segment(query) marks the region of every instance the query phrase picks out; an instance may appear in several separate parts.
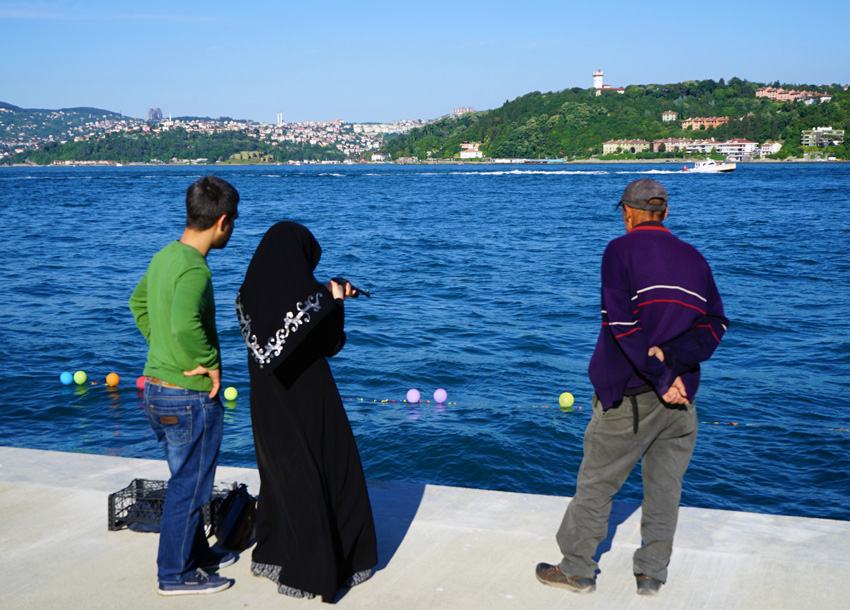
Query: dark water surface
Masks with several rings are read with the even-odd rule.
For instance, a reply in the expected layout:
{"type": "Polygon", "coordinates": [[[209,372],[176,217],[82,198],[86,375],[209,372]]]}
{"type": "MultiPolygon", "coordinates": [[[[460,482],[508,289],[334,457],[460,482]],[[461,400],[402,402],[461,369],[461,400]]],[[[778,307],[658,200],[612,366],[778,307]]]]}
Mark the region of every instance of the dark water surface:
{"type": "MultiPolygon", "coordinates": [[[[662,164],[586,166],[330,166],[213,168],[215,173],[232,182],[243,196],[236,231],[227,249],[210,253],[227,385],[238,388],[239,398],[228,406],[222,464],[255,467],[250,422],[246,356],[232,304],[253,250],[270,224],[287,218],[307,224],[325,249],[317,276],[348,275],[375,295],[346,305],[348,344],[331,363],[356,435],[368,477],[547,494],[573,495],[592,390],[585,374],[599,325],[599,265],[605,244],[624,230],[614,205],[628,181],[651,174],[668,188],[672,205],[667,227],[700,249],[711,264],[732,326],[713,360],[705,364],[698,406],[701,424],[695,455],[685,480],[684,505],[850,520],[850,347],[849,164],[740,165],[732,175],[692,175],[662,164]],[[402,402],[410,387],[430,398],[436,388],[448,390],[449,404],[402,402]],[[557,409],[558,396],[567,390],[577,397],[573,413],[557,409]]],[[[0,168],[0,200],[4,214],[0,244],[0,393],[4,418],[0,436],[2,445],[151,458],[162,457],[142,412],[134,380],[142,373],[146,348],[126,304],[151,255],[183,231],[185,189],[205,168],[0,168]],[[84,370],[95,384],[62,386],[60,372],[84,370]],[[122,376],[118,389],[103,385],[110,371],[122,376]]],[[[641,491],[639,473],[635,472],[619,498],[638,501],[641,491]]]]}

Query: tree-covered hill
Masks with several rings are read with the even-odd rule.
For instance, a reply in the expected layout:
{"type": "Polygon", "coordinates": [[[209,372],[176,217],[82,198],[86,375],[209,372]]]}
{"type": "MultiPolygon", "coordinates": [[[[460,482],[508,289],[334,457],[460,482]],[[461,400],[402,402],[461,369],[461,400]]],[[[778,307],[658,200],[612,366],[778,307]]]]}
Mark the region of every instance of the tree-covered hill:
{"type": "Polygon", "coordinates": [[[83,133],[89,131],[96,125],[104,121],[131,123],[139,123],[138,119],[130,119],[112,111],[86,107],[68,108],[55,110],[45,109],[26,109],[0,101],[0,142],[27,142],[31,140],[52,138],[57,139],[67,138],[69,135],[83,133]]]}
{"type": "Polygon", "coordinates": [[[293,160],[343,160],[345,155],[335,148],[283,142],[276,145],[250,136],[241,131],[228,131],[205,134],[189,132],[182,128],[175,128],[160,134],[146,133],[139,130],[106,134],[64,144],[49,142],[39,149],[14,155],[4,160],[7,164],[28,163],[45,166],[55,161],[111,161],[125,163],[138,162],[205,159],[210,162],[225,161],[235,154],[245,151],[255,151],[264,156],[269,154],[275,161],[282,162],[293,160]]]}
{"type": "MultiPolygon", "coordinates": [[[[486,157],[543,158],[582,158],[601,153],[603,141],[620,139],[638,139],[649,140],[678,137],[729,139],[743,138],[761,143],[767,140],[784,140],[782,154],[786,156],[800,154],[800,130],[827,125],[850,132],[850,94],[838,85],[821,87],[793,85],[782,85],[785,89],[809,90],[832,95],[832,101],[807,105],[799,102],[786,103],[755,97],[755,90],[763,85],[733,78],[729,82],[708,80],[662,85],[635,85],[627,87],[623,94],[604,90],[598,97],[595,90],[576,88],[547,93],[533,92],[507,102],[497,109],[440,120],[390,140],[382,150],[395,157],[449,158],[458,154],[462,142],[479,142],[486,157]],[[681,119],[710,116],[730,117],[728,124],[695,132],[681,129],[681,119]],[[677,121],[663,123],[662,112],[672,110],[679,114],[677,121]]],[[[840,156],[850,156],[841,146],[840,156]]]]}

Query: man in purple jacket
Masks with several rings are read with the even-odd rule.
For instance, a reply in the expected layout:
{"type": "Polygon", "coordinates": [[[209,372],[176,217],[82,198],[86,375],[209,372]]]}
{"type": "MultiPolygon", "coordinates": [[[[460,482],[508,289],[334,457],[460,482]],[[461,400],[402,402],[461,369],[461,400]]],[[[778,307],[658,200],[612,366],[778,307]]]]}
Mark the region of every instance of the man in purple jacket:
{"type": "Polygon", "coordinates": [[[659,182],[646,178],[628,184],[620,201],[626,234],[609,242],[602,259],[602,325],[588,373],[594,387],[593,414],[584,436],[584,456],[578,475],[576,491],[556,536],[563,558],[559,565],[537,564],[536,575],[542,583],[584,594],[595,590],[597,565],[593,558],[599,543],[606,538],[612,499],[640,459],[644,491],[641,527],[642,545],[634,554],[633,563],[638,595],[655,595],[666,580],[678,512],[682,481],[696,442],[697,416],[694,401],[700,382],[700,364],[711,356],[729,325],[709,265],[695,248],[677,238],[661,223],[667,216],[667,192],[659,182]]]}

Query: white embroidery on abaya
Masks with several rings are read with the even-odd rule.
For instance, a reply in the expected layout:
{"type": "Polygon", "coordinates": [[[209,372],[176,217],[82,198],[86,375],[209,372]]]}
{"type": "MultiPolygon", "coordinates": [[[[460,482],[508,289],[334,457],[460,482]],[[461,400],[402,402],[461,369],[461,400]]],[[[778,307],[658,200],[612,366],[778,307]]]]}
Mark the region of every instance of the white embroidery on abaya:
{"type": "Polygon", "coordinates": [[[268,340],[265,346],[260,346],[257,337],[251,331],[251,317],[244,313],[241,298],[241,294],[237,295],[236,306],[241,333],[250,351],[261,367],[265,364],[269,364],[273,358],[280,354],[290,334],[296,332],[302,325],[310,322],[310,311],[317,312],[321,310],[320,299],[324,294],[317,292],[315,296],[310,296],[303,302],[298,302],[296,306],[297,313],[288,312],[283,320],[283,326],[274,333],[268,340]]]}

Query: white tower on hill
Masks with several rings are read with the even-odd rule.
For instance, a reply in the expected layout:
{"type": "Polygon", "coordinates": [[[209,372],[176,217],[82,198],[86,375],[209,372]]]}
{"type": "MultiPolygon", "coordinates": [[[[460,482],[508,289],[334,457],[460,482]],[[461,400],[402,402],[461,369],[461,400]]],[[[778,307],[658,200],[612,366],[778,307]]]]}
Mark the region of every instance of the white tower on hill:
{"type": "Polygon", "coordinates": [[[593,73],[593,83],[594,89],[599,90],[603,88],[603,70],[599,69],[593,73]]]}

